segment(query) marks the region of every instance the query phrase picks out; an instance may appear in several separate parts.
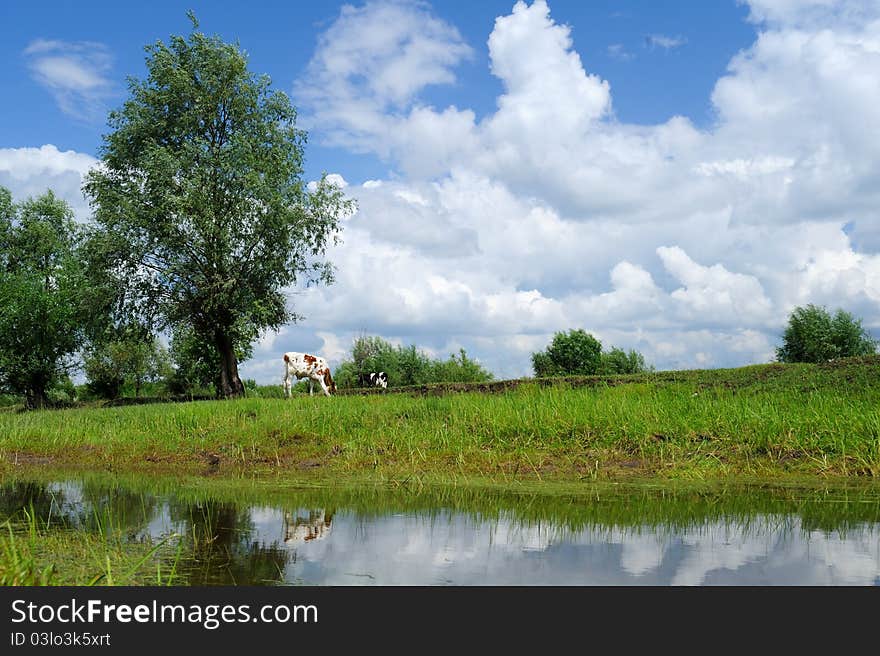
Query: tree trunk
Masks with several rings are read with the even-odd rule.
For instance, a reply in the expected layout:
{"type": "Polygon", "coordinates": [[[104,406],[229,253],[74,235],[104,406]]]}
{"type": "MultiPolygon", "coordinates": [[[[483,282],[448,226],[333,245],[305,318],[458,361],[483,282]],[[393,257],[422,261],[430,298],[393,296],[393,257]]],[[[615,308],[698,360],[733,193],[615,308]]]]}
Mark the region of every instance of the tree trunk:
{"type": "Polygon", "coordinates": [[[46,407],[48,404],[48,397],[45,388],[31,388],[26,391],[25,398],[25,407],[28,409],[40,409],[46,407]]]}
{"type": "Polygon", "coordinates": [[[244,396],[244,387],[238,375],[237,361],[232,340],[227,332],[219,330],[215,332],[215,342],[220,358],[220,383],[218,391],[218,395],[225,398],[235,398],[244,396]]]}

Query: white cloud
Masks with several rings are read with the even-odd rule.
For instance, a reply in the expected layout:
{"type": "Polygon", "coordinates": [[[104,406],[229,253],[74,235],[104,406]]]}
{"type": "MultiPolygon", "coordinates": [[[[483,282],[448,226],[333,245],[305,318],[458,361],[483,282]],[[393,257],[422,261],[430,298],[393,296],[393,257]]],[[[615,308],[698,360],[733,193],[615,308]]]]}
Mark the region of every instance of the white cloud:
{"type": "MultiPolygon", "coordinates": [[[[298,291],[290,300],[307,320],[264,342],[242,370],[247,377],[278,379],[277,359],[284,350],[322,350],[324,357],[341,358],[353,337],[366,331],[403,344],[415,343],[443,357],[461,345],[501,377],[530,374],[529,354],[544,347],[556,331],[581,327],[596,334],[605,345],[639,349],[658,368],[734,366],[771,360],[789,310],[808,301],[848,309],[880,332],[880,113],[880,84],[880,6],[872,2],[752,0],[749,13],[756,31],[755,42],[732,58],[710,95],[717,121],[703,130],[681,115],[655,125],[630,125],[613,117],[613,80],[604,80],[575,52],[572,27],[555,22],[546,1],[514,3],[485,36],[489,59],[483,63],[502,84],[495,111],[480,118],[468,107],[434,107],[423,100],[425,88],[459,83],[455,69],[478,51],[423,3],[374,1],[358,7],[347,6],[321,36],[306,74],[295,86],[295,101],[303,107],[312,139],[384,158],[393,174],[364,182],[334,178],[360,206],[346,222],[344,240],[327,254],[339,269],[335,285],[298,291]]],[[[47,147],[0,150],[0,181],[25,191],[56,180],[72,198],[92,158],[47,147]]],[[[28,57],[47,56],[54,44],[35,45],[28,57]]],[[[584,53],[598,44],[577,43],[584,53]]],[[[86,89],[90,78],[73,76],[86,89]]]]}
{"type": "Polygon", "coordinates": [[[645,36],[645,41],[648,47],[652,48],[659,47],[668,50],[677,48],[687,43],[687,39],[680,36],[673,37],[660,34],[654,34],[645,36]]]}
{"type": "Polygon", "coordinates": [[[334,363],[340,363],[350,351],[351,343],[344,341],[331,332],[318,332],[317,336],[321,338],[323,342],[322,347],[317,352],[329,362],[334,363]]]}
{"type": "Polygon", "coordinates": [[[656,250],[664,266],[683,286],[673,291],[671,295],[683,317],[692,324],[702,325],[711,324],[730,325],[733,321],[745,326],[769,318],[772,306],[759,281],[753,276],[730,272],[720,263],[707,268],[695,262],[679,247],[661,247],[656,250]]]}
{"type": "Polygon", "coordinates": [[[23,51],[33,78],[50,92],[62,111],[75,118],[89,122],[103,120],[106,109],[105,103],[112,94],[112,83],[108,75],[112,65],[112,56],[105,45],[93,42],[72,42],[38,39],[29,44],[23,51]]]}
{"type": "Polygon", "coordinates": [[[719,176],[730,175],[745,183],[756,177],[790,170],[796,162],[791,158],[765,156],[757,159],[739,159],[708,162],[702,162],[695,167],[696,172],[705,176],[719,176]]]}
{"type": "Polygon", "coordinates": [[[629,61],[635,58],[635,55],[628,51],[623,44],[615,43],[608,46],[606,50],[609,57],[622,61],[629,61]]]}
{"type": "Polygon", "coordinates": [[[472,112],[458,118],[455,108],[448,108],[439,118],[432,112],[426,113],[417,101],[417,93],[427,86],[455,83],[454,66],[473,56],[473,50],[463,39],[455,27],[433,15],[425,3],[402,1],[368,2],[361,7],[344,5],[336,21],[319,39],[318,46],[305,75],[295,85],[294,96],[308,107],[321,107],[319,112],[306,112],[302,118],[304,125],[322,130],[327,143],[344,146],[360,152],[373,150],[386,157],[405,148],[407,142],[400,143],[396,135],[398,123],[408,124],[415,137],[428,138],[433,147],[443,149],[446,141],[455,136],[447,132],[436,133],[437,122],[459,122],[465,131],[472,120],[472,112]]]}
{"type": "Polygon", "coordinates": [[[758,23],[766,23],[773,26],[821,28],[826,25],[839,25],[843,23],[857,24],[876,17],[877,6],[874,0],[737,0],[742,4],[749,4],[749,20],[758,23]]]}
{"type": "MultiPolygon", "coordinates": [[[[435,109],[418,103],[420,87],[407,86],[407,99],[417,111],[384,110],[372,101],[357,122],[331,104],[314,103],[309,109],[317,115],[330,108],[329,121],[317,128],[318,138],[343,135],[389,161],[399,171],[394,177],[348,188],[362,205],[347,227],[346,243],[331,254],[340,271],[336,286],[316,291],[311,326],[349,337],[363,331],[439,349],[458,342],[500,376],[529,375],[531,352],[545,348],[554,332],[579,327],[595,333],[605,345],[639,349],[658,368],[735,366],[772,360],[789,311],[810,302],[848,309],[880,333],[880,153],[880,85],[880,7],[873,3],[753,1],[750,5],[757,32],[754,43],[733,57],[711,94],[718,121],[708,129],[698,129],[683,115],[657,125],[628,125],[612,118],[612,82],[597,77],[574,51],[571,28],[553,21],[547,2],[516,3],[488,34],[489,68],[504,84],[494,112],[477,121],[467,108],[435,109]]],[[[331,29],[316,54],[334,46],[331,29]]],[[[378,5],[370,4],[357,16],[363,20],[378,5]]],[[[453,71],[450,58],[439,61],[453,71]]]]}
{"type": "Polygon", "coordinates": [[[454,27],[432,15],[426,6],[413,2],[368,2],[362,8],[344,5],[338,19],[320,38],[317,52],[309,67],[309,76],[312,80],[343,82],[350,94],[369,99],[384,107],[403,107],[411,102],[415,93],[426,85],[451,83],[455,79],[451,68],[472,52],[454,27]]]}
{"type": "Polygon", "coordinates": [[[61,152],[54,145],[48,144],[38,148],[0,148],[0,185],[9,188],[15,201],[19,201],[45,193],[48,188],[70,204],[79,220],[84,221],[89,216],[90,210],[81,190],[83,179],[88,170],[97,164],[98,160],[89,155],[70,150],[61,152]]]}

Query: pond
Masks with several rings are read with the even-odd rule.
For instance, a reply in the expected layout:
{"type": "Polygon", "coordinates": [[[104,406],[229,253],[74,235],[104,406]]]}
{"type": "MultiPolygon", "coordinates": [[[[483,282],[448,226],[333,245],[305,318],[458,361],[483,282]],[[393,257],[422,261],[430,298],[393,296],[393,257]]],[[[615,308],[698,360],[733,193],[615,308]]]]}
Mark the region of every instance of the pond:
{"type": "Polygon", "coordinates": [[[565,585],[662,586],[749,585],[876,586],[880,581],[880,490],[815,490],[742,487],[707,491],[637,488],[585,487],[583,491],[552,494],[459,487],[411,490],[374,488],[348,489],[243,484],[231,490],[202,491],[195,485],[106,477],[68,477],[49,481],[15,480],[0,485],[0,522],[8,518],[19,528],[26,509],[39,528],[71,536],[112,532],[130,544],[166,546],[156,554],[175,573],[177,585],[565,585]]]}

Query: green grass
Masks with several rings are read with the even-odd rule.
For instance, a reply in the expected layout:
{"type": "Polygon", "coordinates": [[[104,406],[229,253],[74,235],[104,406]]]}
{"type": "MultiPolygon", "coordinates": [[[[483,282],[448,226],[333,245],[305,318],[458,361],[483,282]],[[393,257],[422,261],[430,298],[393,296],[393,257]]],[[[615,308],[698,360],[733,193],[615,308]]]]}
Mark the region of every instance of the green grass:
{"type": "Polygon", "coordinates": [[[332,398],[300,396],[289,400],[268,398],[141,405],[109,408],[76,408],[25,413],[0,413],[0,468],[54,465],[118,471],[175,471],[221,475],[275,475],[281,472],[301,477],[380,481],[410,479],[452,482],[465,479],[514,480],[620,480],[636,478],[702,480],[779,477],[879,477],[880,468],[880,356],[815,365],[761,365],[736,369],[656,373],[640,375],[424,386],[387,394],[348,394],[332,398]]]}
{"type": "Polygon", "coordinates": [[[137,543],[126,539],[122,531],[109,526],[99,525],[97,530],[87,531],[52,526],[51,518],[38,517],[32,509],[23,509],[19,515],[6,519],[0,526],[0,585],[10,586],[15,585],[41,586],[52,585],[171,585],[176,583],[174,559],[168,564],[169,543],[177,536],[171,536],[156,543],[137,543]]]}

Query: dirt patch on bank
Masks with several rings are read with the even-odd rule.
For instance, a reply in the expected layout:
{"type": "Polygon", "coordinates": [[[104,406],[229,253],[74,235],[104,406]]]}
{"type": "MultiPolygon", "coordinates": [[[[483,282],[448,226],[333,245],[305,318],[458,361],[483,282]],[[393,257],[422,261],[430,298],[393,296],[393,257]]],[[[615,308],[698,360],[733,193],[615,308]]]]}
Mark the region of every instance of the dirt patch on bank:
{"type": "Polygon", "coordinates": [[[7,461],[14,466],[22,465],[23,466],[46,465],[55,464],[56,460],[54,457],[42,455],[38,455],[25,452],[14,452],[7,455],[6,456],[7,461]]]}

